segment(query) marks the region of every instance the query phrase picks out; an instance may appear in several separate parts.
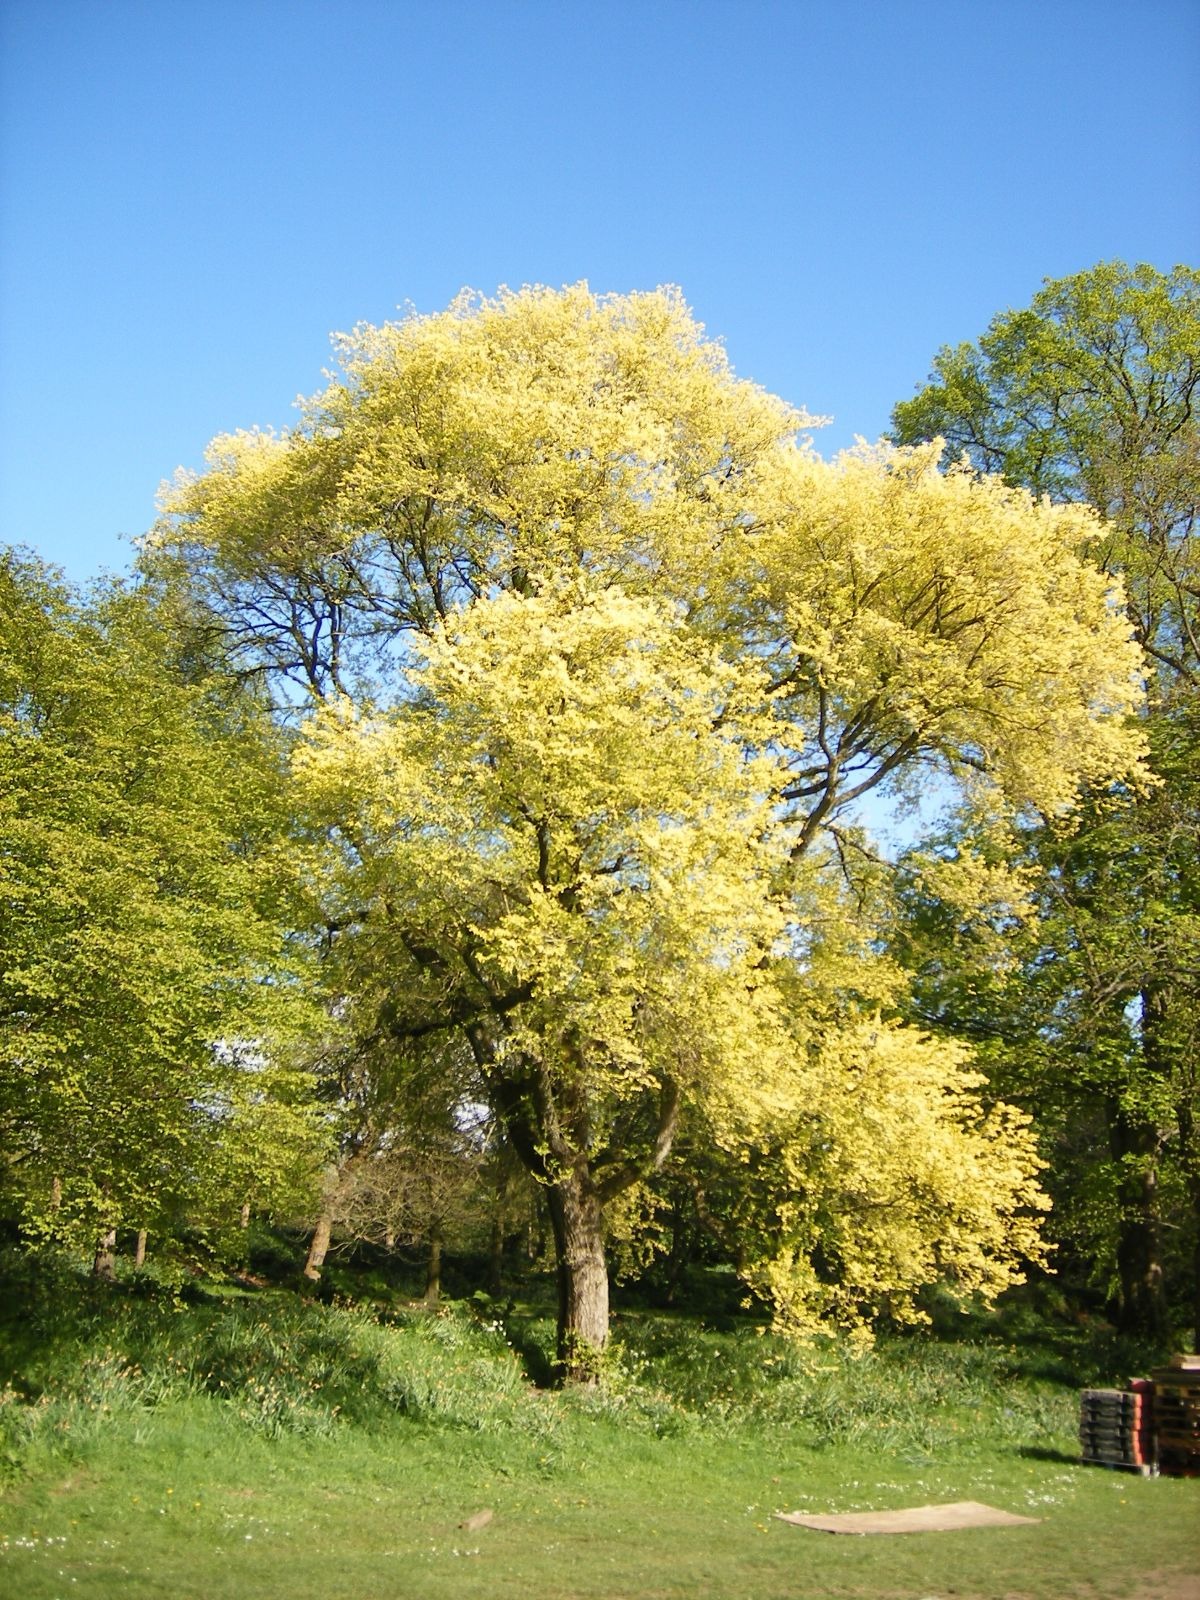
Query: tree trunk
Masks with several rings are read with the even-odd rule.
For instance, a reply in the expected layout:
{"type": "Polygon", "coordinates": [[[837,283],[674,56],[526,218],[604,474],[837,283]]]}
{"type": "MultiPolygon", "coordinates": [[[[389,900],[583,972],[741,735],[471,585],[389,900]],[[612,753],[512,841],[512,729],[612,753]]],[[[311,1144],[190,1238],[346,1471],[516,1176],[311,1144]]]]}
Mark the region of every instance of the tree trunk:
{"type": "Polygon", "coordinates": [[[116,1229],[110,1229],[99,1238],[95,1252],[92,1270],[93,1276],[111,1281],[115,1276],[115,1259],[116,1229]]]}
{"type": "Polygon", "coordinates": [[[682,1283],[685,1264],[694,1251],[688,1249],[691,1233],[680,1195],[676,1194],[671,1207],[671,1244],[666,1264],[664,1301],[668,1307],[674,1307],[677,1303],[682,1283]]]}
{"type": "Polygon", "coordinates": [[[586,1168],[578,1168],[546,1189],[556,1248],[559,1298],[557,1355],[560,1376],[567,1381],[593,1383],[598,1379],[601,1359],[609,1334],[609,1285],[604,1247],[602,1206],[586,1168]]]}
{"type": "Polygon", "coordinates": [[[1196,1124],[1190,1106],[1181,1107],[1178,1115],[1182,1162],[1186,1176],[1194,1231],[1192,1257],[1192,1277],[1190,1301],[1192,1329],[1191,1350],[1200,1354],[1200,1153],[1195,1146],[1196,1124]]]}
{"type": "Polygon", "coordinates": [[[245,1200],[242,1205],[239,1217],[239,1225],[242,1230],[248,1229],[251,1213],[251,1205],[249,1200],[245,1200]]]}
{"type": "MultiPolygon", "coordinates": [[[[564,1381],[596,1383],[609,1333],[609,1289],[603,1230],[603,1206],[637,1181],[660,1169],[670,1150],[680,1108],[680,1086],[667,1075],[661,1081],[652,1143],[632,1151],[596,1154],[586,1070],[576,1080],[557,1084],[539,1061],[528,1058],[521,1073],[510,1063],[504,1073],[498,1073],[496,1039],[474,1024],[466,1032],[477,1062],[489,1078],[494,1107],[502,1118],[513,1149],[537,1181],[545,1197],[555,1241],[558,1288],[557,1375],[564,1381]]],[[[584,1062],[583,1050],[576,1040],[576,1055],[584,1062]]]]}
{"type": "Polygon", "coordinates": [[[1116,1256],[1120,1297],[1115,1315],[1122,1332],[1148,1335],[1165,1344],[1169,1337],[1169,1316],[1162,1263],[1158,1202],[1158,1161],[1161,1139],[1158,1127],[1131,1117],[1118,1108],[1110,1123],[1110,1146],[1121,1167],[1117,1197],[1120,1210],[1116,1256]]]}
{"type": "Polygon", "coordinates": [[[317,1221],[312,1238],[303,1272],[304,1276],[314,1283],[320,1280],[322,1269],[331,1241],[331,1217],[329,1212],[322,1212],[317,1221]]]}
{"type": "Polygon", "coordinates": [[[435,1305],[440,1301],[441,1287],[442,1247],[443,1239],[441,1226],[436,1224],[430,1230],[425,1294],[423,1299],[427,1305],[435,1305]]]}
{"type": "Polygon", "coordinates": [[[504,1239],[503,1216],[498,1209],[492,1217],[489,1247],[488,1282],[488,1291],[495,1299],[503,1293],[503,1263],[504,1239]]]}
{"type": "MultiPolygon", "coordinates": [[[[1120,1292],[1117,1320],[1121,1331],[1149,1335],[1165,1346],[1169,1338],[1169,1313],[1161,1255],[1158,1179],[1164,1132],[1148,1113],[1118,1103],[1110,1109],[1110,1147],[1121,1168],[1118,1181],[1119,1229],[1116,1253],[1120,1292]]],[[[1138,1065],[1139,1089],[1148,1100],[1154,1087],[1169,1079],[1171,1050],[1166,1042],[1169,996],[1163,984],[1145,984],[1140,991],[1140,1060],[1138,1065]]]]}
{"type": "Polygon", "coordinates": [[[147,1244],[147,1230],[141,1228],[137,1234],[135,1252],[135,1267],[140,1268],[145,1264],[147,1244]]]}
{"type": "Polygon", "coordinates": [[[51,1191],[51,1208],[55,1210],[60,1209],[62,1202],[62,1182],[61,1177],[57,1176],[52,1178],[51,1191]]]}

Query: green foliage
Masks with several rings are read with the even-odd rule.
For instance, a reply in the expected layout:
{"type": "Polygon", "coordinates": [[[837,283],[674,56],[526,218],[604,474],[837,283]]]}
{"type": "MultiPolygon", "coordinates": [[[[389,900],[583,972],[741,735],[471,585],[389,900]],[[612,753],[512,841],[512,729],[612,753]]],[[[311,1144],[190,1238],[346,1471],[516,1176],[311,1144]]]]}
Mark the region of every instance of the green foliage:
{"type": "Polygon", "coordinates": [[[524,1409],[533,1403],[521,1366],[499,1323],[450,1306],[436,1311],[373,1308],[345,1303],[326,1305],[301,1300],[286,1289],[247,1294],[179,1293],[149,1284],[143,1275],[111,1284],[82,1276],[68,1257],[9,1257],[2,1264],[9,1313],[0,1327],[0,1380],[9,1385],[4,1413],[11,1455],[21,1439],[54,1439],[67,1451],[121,1417],[204,1395],[222,1404],[243,1425],[270,1438],[289,1433],[328,1436],[337,1425],[378,1426],[402,1416],[416,1422],[489,1433],[519,1424],[524,1409]]]}
{"type": "Polygon", "coordinates": [[[187,653],[188,616],[154,590],[111,588],[82,603],[33,559],[9,551],[0,558],[0,998],[0,1115],[5,1151],[0,1180],[30,1233],[89,1242],[122,1223],[157,1229],[184,1203],[229,1212],[253,1191],[268,1203],[298,1192],[320,1143],[308,1083],[288,1059],[285,1042],[303,1017],[286,932],[293,915],[279,755],[257,705],[218,664],[187,653]]]}
{"type": "Polygon", "coordinates": [[[1186,539],[1200,505],[1200,465],[1196,453],[1195,393],[1200,377],[1200,271],[1181,266],[1165,275],[1148,266],[1109,262],[1065,279],[1047,280],[1028,308],[998,314],[978,341],[939,352],[927,387],[894,409],[895,437],[906,444],[941,436],[979,468],[1058,500],[1086,501],[1105,514],[1111,530],[1096,548],[1106,566],[1124,572],[1141,640],[1165,667],[1176,672],[1196,647],[1187,641],[1195,606],[1195,564],[1186,539]]]}
{"type": "MultiPolygon", "coordinates": [[[[921,946],[917,1008],[942,1026],[990,1038],[995,1084],[1036,1111],[1055,1177],[1063,1237],[1112,1292],[1130,1326],[1164,1327],[1169,1290],[1183,1325],[1200,1323],[1196,1244],[1200,1228],[1200,1157],[1197,1153],[1196,958],[1200,908],[1197,705],[1200,683],[1200,545],[1200,431],[1196,401],[1200,372],[1200,272],[1180,266],[1168,274],[1115,262],[1045,285],[1029,307],[997,316],[977,344],[940,352],[927,388],[894,410],[897,438],[909,443],[938,435],[980,467],[1056,499],[1092,502],[1108,520],[1086,547],[1091,558],[1121,583],[1128,616],[1148,659],[1150,699],[1146,731],[1155,783],[1145,788],[1096,789],[1070,827],[1045,817],[1010,846],[1033,892],[1038,919],[991,925],[1018,968],[1011,982],[982,966],[979,928],[964,940],[950,906],[915,883],[931,876],[916,863],[906,898],[910,933],[921,946]],[[1192,1306],[1181,1308],[1190,1280],[1192,1306]]],[[[940,853],[951,861],[976,853],[962,837],[940,853]]]]}

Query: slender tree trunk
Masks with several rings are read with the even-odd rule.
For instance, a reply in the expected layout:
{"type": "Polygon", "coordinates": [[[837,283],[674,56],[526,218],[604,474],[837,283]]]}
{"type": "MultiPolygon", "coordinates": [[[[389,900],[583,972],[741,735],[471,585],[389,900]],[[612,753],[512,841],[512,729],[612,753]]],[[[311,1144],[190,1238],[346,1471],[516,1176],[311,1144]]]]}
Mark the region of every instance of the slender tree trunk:
{"type": "Polygon", "coordinates": [[[1200,1129],[1197,1125],[1195,1089],[1193,1095],[1181,1094],[1176,1111],[1179,1139],[1179,1153],[1181,1164],[1185,1173],[1194,1229],[1191,1295],[1192,1351],[1200,1354],[1200,1144],[1198,1140],[1200,1129]]]}
{"type": "Polygon", "coordinates": [[[443,1235],[440,1224],[434,1224],[429,1231],[426,1283],[424,1300],[427,1305],[435,1305],[440,1301],[443,1235]]]}
{"type": "Polygon", "coordinates": [[[488,1292],[494,1297],[499,1297],[503,1291],[503,1268],[504,1234],[502,1213],[497,1209],[492,1218],[489,1245],[488,1280],[488,1292]]]}
{"type": "Polygon", "coordinates": [[[115,1277],[115,1259],[116,1229],[110,1229],[99,1238],[94,1257],[92,1272],[95,1277],[111,1280],[115,1277]]]}
{"type": "Polygon", "coordinates": [[[546,1252],[546,1237],[544,1219],[540,1215],[536,1219],[531,1217],[526,1223],[522,1232],[522,1248],[526,1261],[532,1265],[542,1259],[546,1252]]]}
{"type": "Polygon", "coordinates": [[[1191,1350],[1200,1354],[1200,1151],[1196,1146],[1196,1121],[1190,1106],[1181,1106],[1178,1115],[1180,1138],[1181,1161],[1186,1177],[1194,1234],[1191,1268],[1192,1276],[1190,1301],[1192,1330],[1191,1350]]]}
{"type": "Polygon", "coordinates": [[[1161,1134],[1156,1126],[1130,1117],[1118,1108],[1110,1124],[1110,1146],[1121,1167],[1118,1189],[1120,1215],[1116,1254],[1120,1299],[1116,1310],[1118,1326],[1124,1332],[1148,1335],[1165,1342],[1169,1334],[1169,1318],[1162,1263],[1158,1200],[1158,1160],[1161,1134]]]}
{"type": "Polygon", "coordinates": [[[251,1215],[251,1205],[248,1199],[243,1202],[240,1210],[239,1219],[239,1225],[242,1230],[248,1229],[251,1215]]]}
{"type": "Polygon", "coordinates": [[[665,1302],[668,1307],[676,1306],[682,1282],[683,1270],[689,1255],[688,1246],[690,1233],[689,1220],[685,1215],[681,1197],[676,1194],[671,1209],[671,1244],[666,1264],[665,1283],[665,1302]]]}
{"type": "Polygon", "coordinates": [[[558,1363],[561,1376],[568,1381],[591,1383],[598,1379],[600,1359],[609,1335],[609,1285],[604,1247],[602,1207],[586,1168],[581,1166],[546,1189],[556,1248],[559,1298],[558,1317],[558,1363]]]}
{"type": "Polygon", "coordinates": [[[314,1283],[320,1281],[323,1265],[330,1245],[332,1220],[329,1211],[323,1211],[318,1218],[313,1234],[303,1272],[304,1276],[314,1283]]]}
{"type": "Polygon", "coordinates": [[[51,1191],[51,1208],[55,1210],[60,1209],[62,1202],[62,1180],[58,1175],[52,1178],[51,1191]]]}
{"type": "Polygon", "coordinates": [[[145,1264],[147,1245],[147,1230],[141,1228],[137,1234],[135,1252],[135,1267],[140,1268],[145,1264]]]}

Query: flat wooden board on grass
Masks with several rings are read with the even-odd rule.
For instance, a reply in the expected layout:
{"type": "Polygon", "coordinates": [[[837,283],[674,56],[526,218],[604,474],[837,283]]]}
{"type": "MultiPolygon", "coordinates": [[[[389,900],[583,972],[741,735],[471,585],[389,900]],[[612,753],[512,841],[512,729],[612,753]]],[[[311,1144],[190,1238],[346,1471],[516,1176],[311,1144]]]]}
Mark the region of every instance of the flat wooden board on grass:
{"type": "Polygon", "coordinates": [[[956,1530],[968,1528],[1035,1524],[1041,1519],[1017,1515],[973,1501],[883,1511],[817,1515],[797,1512],[777,1514],[779,1520],[818,1531],[839,1534],[893,1534],[956,1530]]]}

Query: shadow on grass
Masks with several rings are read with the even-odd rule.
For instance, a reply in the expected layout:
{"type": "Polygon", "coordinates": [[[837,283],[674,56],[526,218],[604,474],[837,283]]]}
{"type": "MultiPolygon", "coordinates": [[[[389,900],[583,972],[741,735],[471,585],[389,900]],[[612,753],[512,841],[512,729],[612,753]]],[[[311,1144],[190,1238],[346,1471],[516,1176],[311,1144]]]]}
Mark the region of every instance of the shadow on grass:
{"type": "Polygon", "coordinates": [[[1016,1454],[1024,1459],[1048,1463],[1076,1466],[1080,1464],[1079,1456],[1048,1447],[1026,1445],[1017,1447],[1016,1454]]]}

